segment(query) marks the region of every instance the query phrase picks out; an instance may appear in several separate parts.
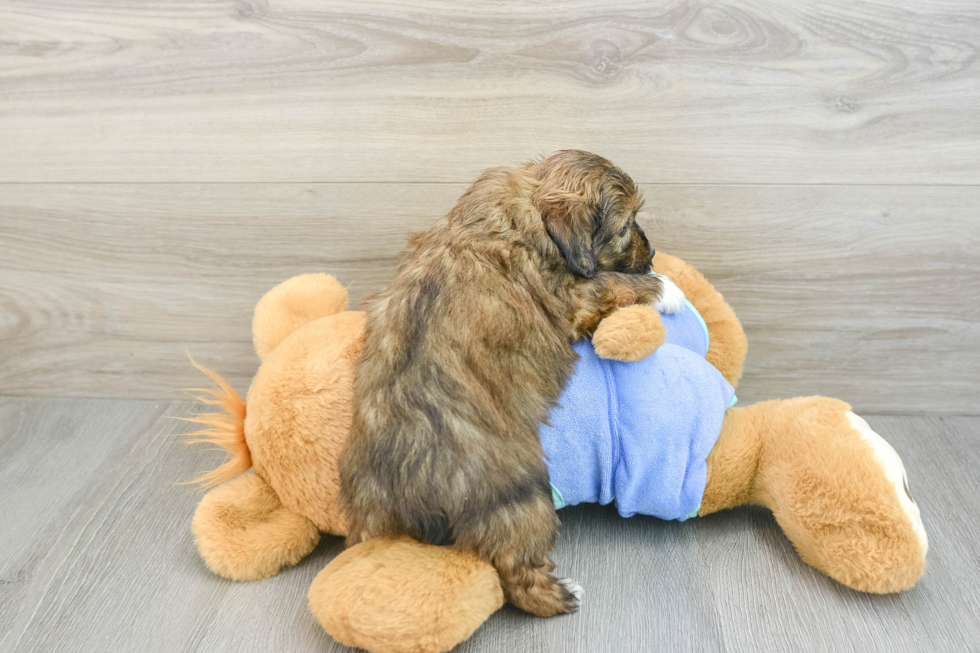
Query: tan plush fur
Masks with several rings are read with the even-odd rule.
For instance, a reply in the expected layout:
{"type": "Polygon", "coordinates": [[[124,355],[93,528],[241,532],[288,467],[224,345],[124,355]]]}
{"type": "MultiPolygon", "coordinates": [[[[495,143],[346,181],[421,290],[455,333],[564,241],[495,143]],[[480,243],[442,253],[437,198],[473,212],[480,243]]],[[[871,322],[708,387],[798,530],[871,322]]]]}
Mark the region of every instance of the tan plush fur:
{"type": "Polygon", "coordinates": [[[320,538],[319,528],[308,519],[283,507],[277,495],[259,475],[245,474],[210,491],[202,500],[195,514],[192,525],[199,551],[211,570],[224,577],[234,580],[257,580],[274,576],[282,567],[294,565],[314,549],[320,538]]]}
{"type": "MultiPolygon", "coordinates": [[[[199,552],[214,572],[231,579],[262,579],[299,560],[315,546],[319,531],[343,534],[347,526],[337,504],[337,461],[350,424],[353,369],[363,342],[364,315],[346,310],[347,295],[338,282],[324,275],[308,275],[282,283],[258,304],[254,332],[263,361],[247,396],[247,410],[219,385],[218,407],[231,411],[222,419],[202,417],[228,435],[242,430],[254,471],[213,488],[202,500],[193,523],[199,552]]],[[[866,592],[893,592],[911,587],[924,570],[924,550],[871,448],[844,416],[850,407],[843,402],[819,397],[762,403],[728,410],[719,440],[708,458],[709,476],[700,515],[749,502],[769,506],[803,559],[841,583],[866,592]]],[[[443,652],[467,637],[502,604],[502,591],[494,567],[470,554],[402,539],[366,541],[345,551],[322,571],[310,589],[310,608],[328,632],[339,641],[375,652],[443,652]]],[[[734,385],[740,376],[747,345],[736,315],[704,278],[681,260],[657,253],[653,267],[674,280],[705,318],[710,334],[709,358],[734,385]]],[[[630,328],[655,330],[663,324],[638,309],[616,311],[599,325],[611,334],[630,328]]],[[[636,356],[630,345],[649,349],[657,334],[618,334],[618,357],[636,356]]],[[[234,454],[237,437],[226,437],[234,454]]]]}
{"type": "Polygon", "coordinates": [[[253,339],[257,354],[263,359],[291,334],[301,327],[321,317],[336,314],[347,309],[348,293],[335,278],[321,274],[298,275],[269,291],[257,304],[253,320],[253,339]]]}
{"type": "Polygon", "coordinates": [[[666,333],[659,313],[649,305],[633,305],[621,308],[600,323],[593,336],[593,345],[598,355],[604,358],[626,362],[639,361],[651,355],[664,341],[666,333]]]}
{"type": "Polygon", "coordinates": [[[263,360],[245,402],[217,375],[205,370],[219,387],[203,398],[224,411],[198,416],[192,420],[212,427],[189,438],[225,446],[231,455],[230,460],[202,480],[227,479],[254,466],[254,473],[219,486],[204,496],[192,523],[200,553],[210,568],[220,575],[237,580],[261,579],[276,574],[281,567],[295,564],[314,547],[321,531],[344,535],[345,521],[337,502],[339,483],[336,464],[350,424],[353,369],[362,345],[364,314],[346,311],[347,291],[334,279],[326,275],[303,275],[284,282],[268,293],[257,306],[252,328],[257,348],[263,360]]]}
{"type": "Polygon", "coordinates": [[[452,548],[421,544],[406,537],[370,540],[341,554],[317,576],[310,588],[308,596],[310,608],[327,631],[340,643],[378,653],[433,653],[447,651],[470,636],[486,617],[503,605],[504,599],[499,579],[494,569],[473,554],[464,553],[452,548]]]}
{"type": "Polygon", "coordinates": [[[709,456],[710,475],[699,515],[703,515],[725,508],[748,503],[768,506],[803,560],[840,582],[857,590],[880,593],[895,592],[910,588],[924,572],[925,553],[894,488],[883,475],[873,450],[849,424],[846,413],[851,407],[838,400],[819,396],[780,401],[771,401],[729,410],[718,442],[709,456]]]}
{"type": "Polygon", "coordinates": [[[267,355],[254,380],[248,394],[245,433],[256,473],[260,474],[278,494],[284,506],[307,517],[326,533],[345,534],[345,520],[338,503],[339,485],[337,460],[350,428],[354,366],[361,349],[364,320],[364,313],[349,311],[315,320],[285,339],[275,350],[267,355]]]}
{"type": "Polygon", "coordinates": [[[724,301],[723,297],[707,280],[702,274],[679,258],[658,251],[653,258],[654,270],[671,278],[682,290],[704,319],[709,331],[709,349],[706,355],[707,360],[715,366],[732,385],[737,385],[742,373],[744,360],[747,352],[747,339],[740,323],[731,307],[724,301]]]}
{"type": "MultiPolygon", "coordinates": [[[[749,503],[768,506],[804,561],[841,583],[858,590],[877,593],[896,592],[911,588],[925,570],[925,553],[908,515],[902,510],[896,490],[885,477],[872,449],[846,419],[849,404],[830,398],[810,397],[762,402],[746,408],[729,408],[720,437],[708,458],[709,476],[699,515],[705,515],[721,509],[749,503]]],[[[653,261],[655,270],[672,278],[702,315],[709,329],[709,350],[706,357],[732,384],[737,386],[748,344],[733,310],[701,274],[680,259],[658,252],[653,261]]],[[[619,318],[615,313],[606,322],[619,318]]]]}

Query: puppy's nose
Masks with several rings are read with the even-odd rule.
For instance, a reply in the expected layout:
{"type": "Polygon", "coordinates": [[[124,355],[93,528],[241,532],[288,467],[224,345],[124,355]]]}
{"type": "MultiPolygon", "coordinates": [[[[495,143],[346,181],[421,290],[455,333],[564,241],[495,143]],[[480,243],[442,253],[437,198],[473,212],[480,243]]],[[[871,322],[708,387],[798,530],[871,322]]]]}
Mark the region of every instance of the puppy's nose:
{"type": "Polygon", "coordinates": [[[650,250],[650,255],[652,259],[655,256],[656,252],[656,250],[655,249],[651,247],[650,250]]]}

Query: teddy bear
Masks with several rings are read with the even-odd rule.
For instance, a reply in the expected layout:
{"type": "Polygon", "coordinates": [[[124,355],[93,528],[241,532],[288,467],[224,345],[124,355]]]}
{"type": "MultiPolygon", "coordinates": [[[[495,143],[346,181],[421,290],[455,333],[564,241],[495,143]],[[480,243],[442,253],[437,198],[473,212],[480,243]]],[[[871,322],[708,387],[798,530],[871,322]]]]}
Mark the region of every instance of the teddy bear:
{"type": "MultiPolygon", "coordinates": [[[[843,401],[815,396],[735,406],[735,392],[747,349],[746,337],[731,307],[702,275],[680,259],[658,252],[652,265],[684,291],[687,306],[677,315],[661,315],[648,306],[623,306],[600,323],[591,341],[575,344],[581,361],[559,404],[617,404],[617,413],[560,409],[541,430],[556,508],[582,502],[614,503],[624,516],[640,513],[682,520],[745,504],[767,506],[803,560],[844,585],[864,592],[889,593],[910,589],[924,572],[928,543],[917,506],[912,499],[902,462],[896,451],[843,401]],[[658,432],[647,407],[658,402],[687,415],[658,432]],[[618,379],[614,396],[588,402],[603,378],[618,379]],[[668,440],[671,432],[696,433],[690,446],[668,440]],[[577,466],[584,460],[594,466],[585,474],[577,466]]],[[[339,482],[337,463],[351,423],[354,370],[363,345],[365,313],[347,310],[347,291],[329,275],[311,274],[292,278],[270,291],[256,304],[252,335],[261,363],[244,401],[218,374],[199,366],[217,385],[198,397],[219,410],[188,419],[204,426],[189,439],[217,444],[230,452],[227,462],[197,480],[210,488],[197,509],[191,525],[201,557],[214,573],[233,580],[256,580],[270,577],[312,552],[322,533],[345,535],[345,518],[338,504],[339,482]]],[[[375,652],[445,652],[468,637],[506,601],[494,569],[475,554],[401,538],[363,542],[342,552],[317,575],[308,593],[310,610],[339,643],[375,652]]]]}

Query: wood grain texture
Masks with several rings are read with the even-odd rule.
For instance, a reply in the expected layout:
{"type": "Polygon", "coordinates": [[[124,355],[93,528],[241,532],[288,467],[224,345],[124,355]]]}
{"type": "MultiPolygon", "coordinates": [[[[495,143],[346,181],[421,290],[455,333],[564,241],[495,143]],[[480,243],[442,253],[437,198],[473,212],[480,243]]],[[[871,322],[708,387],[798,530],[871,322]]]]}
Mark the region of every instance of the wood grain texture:
{"type": "Polygon", "coordinates": [[[0,8],[0,134],[1,181],[257,181],[468,181],[489,164],[514,163],[561,148],[578,147],[604,153],[644,183],[977,183],[980,166],[980,6],[972,0],[775,1],[621,0],[613,4],[584,1],[463,3],[441,0],[382,2],[299,0],[6,0],[0,8]]]}
{"type": "MultiPolygon", "coordinates": [[[[187,351],[215,368],[243,392],[258,365],[249,337],[254,304],[268,289],[295,273],[330,272],[350,287],[353,304],[385,283],[410,231],[426,227],[450,208],[465,186],[452,184],[34,185],[0,185],[0,360],[0,394],[157,398],[201,381],[186,359],[187,351]]],[[[980,187],[644,186],[648,214],[642,221],[656,248],[682,256],[704,272],[726,296],[746,326],[750,344],[746,374],[738,392],[743,402],[805,394],[839,396],[865,412],[980,413],[980,219],[980,187]]]]}
{"type": "Polygon", "coordinates": [[[751,344],[740,400],[818,393],[842,397],[864,413],[935,413],[939,417],[877,416],[869,420],[903,455],[931,542],[929,569],[917,588],[898,596],[868,596],[843,589],[801,562],[766,510],[742,509],[680,524],[641,518],[625,520],[598,506],[567,509],[556,557],[561,572],[582,581],[588,594],[580,615],[544,621],[505,607],[459,649],[462,653],[616,651],[968,651],[980,643],[979,421],[980,401],[980,5],[974,0],[727,0],[647,0],[461,3],[450,0],[5,0],[0,6],[0,395],[121,397],[129,400],[0,398],[0,651],[347,651],[325,635],[305,607],[308,584],[343,545],[330,536],[299,566],[263,583],[229,583],[210,574],[196,554],[188,525],[199,495],[173,484],[215,464],[221,456],[179,446],[169,414],[189,414],[192,405],[160,399],[201,380],[185,360],[188,350],[244,391],[257,366],[249,331],[252,309],[262,293],[295,273],[329,271],[349,285],[354,302],[386,282],[407,234],[442,216],[480,170],[573,146],[605,154],[643,183],[649,212],[643,223],[657,248],[686,257],[720,288],[745,324],[751,344]]]}
{"type": "MultiPolygon", "coordinates": [[[[339,538],[326,537],[311,557],[269,581],[235,584],[212,575],[197,556],[189,524],[199,494],[174,484],[219,461],[220,455],[182,446],[175,436],[182,426],[163,417],[190,413],[194,405],[176,402],[60,399],[0,399],[0,649],[12,653],[134,651],[148,652],[345,651],[321,630],[306,607],[306,591],[315,574],[343,548],[339,538]]],[[[556,554],[560,572],[581,581],[587,591],[583,608],[577,615],[543,621],[505,606],[456,651],[463,653],[521,653],[688,651],[891,651],[897,653],[970,651],[980,639],[980,546],[977,541],[980,489],[975,471],[980,462],[980,417],[877,417],[868,420],[901,453],[930,538],[929,566],[923,579],[909,592],[892,596],[865,595],[843,588],[802,563],[767,511],[745,507],[678,524],[639,516],[624,521],[608,508],[585,506],[562,510],[563,527],[556,554]]]]}
{"type": "Polygon", "coordinates": [[[176,485],[214,461],[215,454],[187,449],[176,436],[185,426],[164,416],[188,414],[186,403],[73,400],[21,401],[0,399],[0,509],[4,518],[0,534],[0,651],[117,651],[205,651],[344,650],[323,633],[306,607],[306,591],[316,572],[343,547],[339,538],[328,538],[309,559],[290,572],[266,583],[234,584],[213,576],[198,557],[189,524],[200,495],[189,487],[176,485]]]}

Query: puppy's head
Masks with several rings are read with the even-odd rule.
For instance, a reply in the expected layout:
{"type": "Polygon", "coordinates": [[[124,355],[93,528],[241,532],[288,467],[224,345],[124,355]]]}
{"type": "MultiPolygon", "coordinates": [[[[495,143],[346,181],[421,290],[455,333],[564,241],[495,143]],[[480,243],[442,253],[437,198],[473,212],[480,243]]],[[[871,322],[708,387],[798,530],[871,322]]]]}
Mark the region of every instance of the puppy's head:
{"type": "Polygon", "coordinates": [[[600,156],[579,150],[564,150],[529,166],[529,171],[541,183],[535,195],[535,204],[542,217],[546,231],[561,253],[568,266],[575,274],[589,278],[599,270],[631,273],[650,272],[653,252],[645,235],[636,222],[635,217],[643,203],[640,193],[627,174],[600,156]]]}

